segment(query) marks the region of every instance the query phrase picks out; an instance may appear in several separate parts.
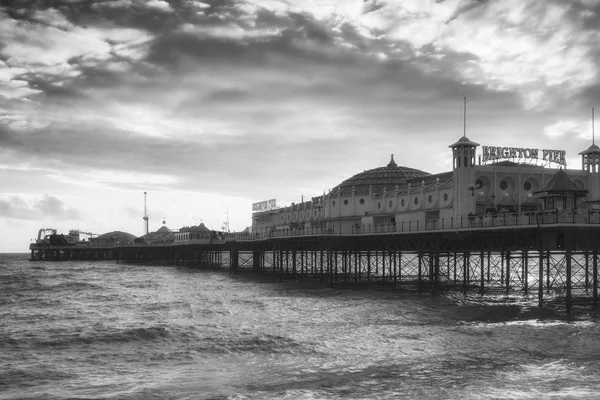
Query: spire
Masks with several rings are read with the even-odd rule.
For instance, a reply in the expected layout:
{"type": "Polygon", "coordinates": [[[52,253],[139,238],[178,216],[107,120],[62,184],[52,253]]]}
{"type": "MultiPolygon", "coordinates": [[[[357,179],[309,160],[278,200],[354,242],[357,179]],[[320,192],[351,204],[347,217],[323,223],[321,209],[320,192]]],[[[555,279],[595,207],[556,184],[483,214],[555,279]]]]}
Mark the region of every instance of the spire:
{"type": "Polygon", "coordinates": [[[594,108],[592,108],[592,144],[588,149],[583,151],[579,153],[580,155],[599,154],[600,154],[600,147],[598,147],[595,143],[595,133],[594,108]]]}
{"type": "Polygon", "coordinates": [[[394,156],[395,155],[391,154],[391,160],[387,166],[388,167],[397,167],[397,165],[394,160],[394,156]]]}
{"type": "Polygon", "coordinates": [[[463,133],[463,137],[466,137],[466,100],[467,100],[465,96],[464,98],[464,124],[463,133]]]}

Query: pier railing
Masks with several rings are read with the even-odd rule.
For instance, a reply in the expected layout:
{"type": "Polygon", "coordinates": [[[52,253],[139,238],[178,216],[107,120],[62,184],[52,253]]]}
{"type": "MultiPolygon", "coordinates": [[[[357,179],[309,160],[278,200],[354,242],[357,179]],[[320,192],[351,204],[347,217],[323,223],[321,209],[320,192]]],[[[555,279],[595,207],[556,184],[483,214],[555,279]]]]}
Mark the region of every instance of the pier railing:
{"type": "Polygon", "coordinates": [[[515,213],[504,213],[480,215],[472,215],[455,218],[451,217],[447,218],[420,220],[412,220],[400,221],[394,224],[370,224],[366,225],[354,224],[331,224],[326,226],[310,227],[302,227],[291,229],[277,229],[266,232],[244,233],[226,234],[226,241],[253,240],[295,236],[336,235],[363,235],[404,233],[466,229],[499,228],[513,226],[544,226],[556,224],[600,224],[600,211],[593,210],[577,211],[568,211],[531,212],[515,213]]]}

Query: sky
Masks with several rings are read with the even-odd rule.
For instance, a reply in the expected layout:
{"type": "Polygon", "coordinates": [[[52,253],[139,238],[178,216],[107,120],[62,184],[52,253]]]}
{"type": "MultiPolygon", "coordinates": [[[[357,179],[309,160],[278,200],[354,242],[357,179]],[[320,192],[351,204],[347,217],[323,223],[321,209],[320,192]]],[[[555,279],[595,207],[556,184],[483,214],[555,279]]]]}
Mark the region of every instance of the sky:
{"type": "Polygon", "coordinates": [[[145,191],[151,232],[164,224],[173,229],[203,223],[211,229],[221,229],[227,220],[233,232],[251,225],[252,203],[273,198],[282,206],[322,194],[356,173],[388,164],[392,153],[397,164],[436,173],[452,170],[449,146],[463,135],[463,98],[467,98],[466,136],[483,145],[567,150],[568,168],[581,168],[578,153],[592,145],[592,107],[600,115],[600,0],[202,0],[50,0],[42,1],[3,1],[0,12],[0,223],[4,230],[0,252],[27,252],[40,227],[98,233],[119,230],[142,235],[145,191]]]}

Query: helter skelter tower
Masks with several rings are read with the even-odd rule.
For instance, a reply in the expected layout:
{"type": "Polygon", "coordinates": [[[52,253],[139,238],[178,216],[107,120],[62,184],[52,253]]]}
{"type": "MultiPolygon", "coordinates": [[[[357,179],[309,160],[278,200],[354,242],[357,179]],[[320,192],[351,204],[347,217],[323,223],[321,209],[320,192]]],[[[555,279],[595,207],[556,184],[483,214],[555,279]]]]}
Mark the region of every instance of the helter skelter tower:
{"type": "Polygon", "coordinates": [[[144,214],[143,218],[144,222],[144,235],[147,235],[149,232],[149,217],[147,213],[147,207],[146,202],[147,192],[144,192],[144,214]]]}

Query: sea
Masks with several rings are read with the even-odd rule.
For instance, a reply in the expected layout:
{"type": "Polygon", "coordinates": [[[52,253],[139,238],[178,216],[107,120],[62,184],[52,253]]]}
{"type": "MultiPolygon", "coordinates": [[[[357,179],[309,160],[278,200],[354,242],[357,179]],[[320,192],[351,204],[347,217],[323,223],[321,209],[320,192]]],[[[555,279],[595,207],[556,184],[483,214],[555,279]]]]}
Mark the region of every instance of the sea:
{"type": "Polygon", "coordinates": [[[359,288],[341,285],[330,287],[287,280],[281,283],[250,273],[230,276],[228,269],[125,264],[108,261],[31,262],[28,254],[1,254],[0,259],[0,399],[490,399],[600,399],[600,313],[590,307],[577,308],[571,315],[559,307],[538,308],[531,299],[482,297],[452,293],[436,296],[364,286],[359,288]]]}

